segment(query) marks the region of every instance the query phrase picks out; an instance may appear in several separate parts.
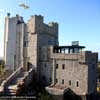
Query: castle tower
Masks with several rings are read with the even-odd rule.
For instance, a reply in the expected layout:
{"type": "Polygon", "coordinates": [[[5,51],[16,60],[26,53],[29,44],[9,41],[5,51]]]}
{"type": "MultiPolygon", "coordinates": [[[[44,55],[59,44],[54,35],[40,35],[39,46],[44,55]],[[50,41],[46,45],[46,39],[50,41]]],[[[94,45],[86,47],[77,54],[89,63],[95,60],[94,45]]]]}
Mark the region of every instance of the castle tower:
{"type": "Polygon", "coordinates": [[[28,31],[27,29],[28,33],[28,40],[29,38],[28,45],[28,59],[29,57],[28,63],[30,63],[30,65],[33,65],[35,69],[39,71],[39,67],[38,69],[40,60],[40,55],[42,52],[41,53],[41,48],[44,46],[54,45],[58,45],[58,24],[54,22],[50,22],[49,24],[45,24],[44,21],[43,16],[39,15],[33,15],[35,16],[31,16],[30,20],[28,21],[27,25],[28,31]]]}
{"type": "Polygon", "coordinates": [[[12,17],[11,19],[10,14],[7,14],[9,15],[5,18],[5,22],[4,37],[4,56],[6,68],[8,70],[10,70],[14,71],[15,70],[19,67],[23,66],[23,45],[24,29],[25,25],[23,19],[23,18],[18,15],[15,16],[17,17],[12,17]]]}

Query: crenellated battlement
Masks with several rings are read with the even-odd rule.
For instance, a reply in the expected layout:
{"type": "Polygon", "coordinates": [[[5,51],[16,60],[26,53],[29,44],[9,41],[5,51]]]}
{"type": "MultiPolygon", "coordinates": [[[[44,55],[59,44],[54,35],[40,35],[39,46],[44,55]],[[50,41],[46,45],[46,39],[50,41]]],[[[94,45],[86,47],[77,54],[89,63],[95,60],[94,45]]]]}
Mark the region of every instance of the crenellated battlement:
{"type": "Polygon", "coordinates": [[[33,15],[35,16],[31,16],[30,20],[28,21],[28,25],[30,25],[30,28],[29,29],[31,33],[46,33],[53,34],[54,36],[54,33],[57,37],[58,35],[58,23],[56,22],[49,22],[48,24],[44,23],[44,17],[40,15],[33,15]]]}

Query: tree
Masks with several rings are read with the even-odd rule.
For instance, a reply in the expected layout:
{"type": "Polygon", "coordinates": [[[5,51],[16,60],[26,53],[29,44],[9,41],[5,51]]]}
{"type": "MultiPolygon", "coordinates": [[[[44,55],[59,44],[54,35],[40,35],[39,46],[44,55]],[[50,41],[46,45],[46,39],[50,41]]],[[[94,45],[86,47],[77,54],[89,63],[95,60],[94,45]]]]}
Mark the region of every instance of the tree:
{"type": "Polygon", "coordinates": [[[0,74],[3,74],[4,72],[4,68],[5,64],[4,60],[0,60],[0,74]]]}
{"type": "Polygon", "coordinates": [[[0,60],[0,67],[1,65],[3,69],[5,64],[4,60],[0,60]]]}

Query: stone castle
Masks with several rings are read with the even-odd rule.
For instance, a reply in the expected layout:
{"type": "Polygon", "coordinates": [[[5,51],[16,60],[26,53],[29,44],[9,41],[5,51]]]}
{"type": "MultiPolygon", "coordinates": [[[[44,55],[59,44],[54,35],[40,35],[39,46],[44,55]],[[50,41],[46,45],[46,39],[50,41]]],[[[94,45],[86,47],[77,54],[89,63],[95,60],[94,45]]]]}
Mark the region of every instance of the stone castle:
{"type": "Polygon", "coordinates": [[[30,18],[26,24],[24,21],[22,16],[16,15],[16,17],[10,17],[9,13],[5,19],[5,24],[4,45],[4,57],[6,65],[6,70],[10,70],[13,72],[20,67],[24,67],[25,70],[30,70],[28,69],[33,68],[36,70],[37,74],[37,78],[42,85],[46,86],[46,90],[50,93],[54,95],[62,95],[65,91],[65,90],[69,89],[78,95],[89,95],[96,92],[96,70],[98,58],[98,53],[93,53],[90,51],[83,51],[84,46],[80,46],[78,42],[79,41],[73,42],[71,46],[59,46],[58,35],[58,23],[54,22],[50,22],[49,24],[45,24],[44,21],[43,16],[39,15],[35,15],[30,18]]]}

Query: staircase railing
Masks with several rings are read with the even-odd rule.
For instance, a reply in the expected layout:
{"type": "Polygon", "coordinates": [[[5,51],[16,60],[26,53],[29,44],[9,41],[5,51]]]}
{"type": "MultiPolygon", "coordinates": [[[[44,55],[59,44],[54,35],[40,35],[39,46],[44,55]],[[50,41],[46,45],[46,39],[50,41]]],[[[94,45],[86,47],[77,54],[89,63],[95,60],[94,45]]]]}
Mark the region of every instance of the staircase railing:
{"type": "Polygon", "coordinates": [[[0,90],[1,93],[7,85],[15,78],[16,78],[16,77],[20,72],[21,74],[21,72],[23,69],[23,67],[19,67],[16,71],[11,74],[8,78],[1,83],[0,89],[2,89],[2,91],[0,90]]]}

